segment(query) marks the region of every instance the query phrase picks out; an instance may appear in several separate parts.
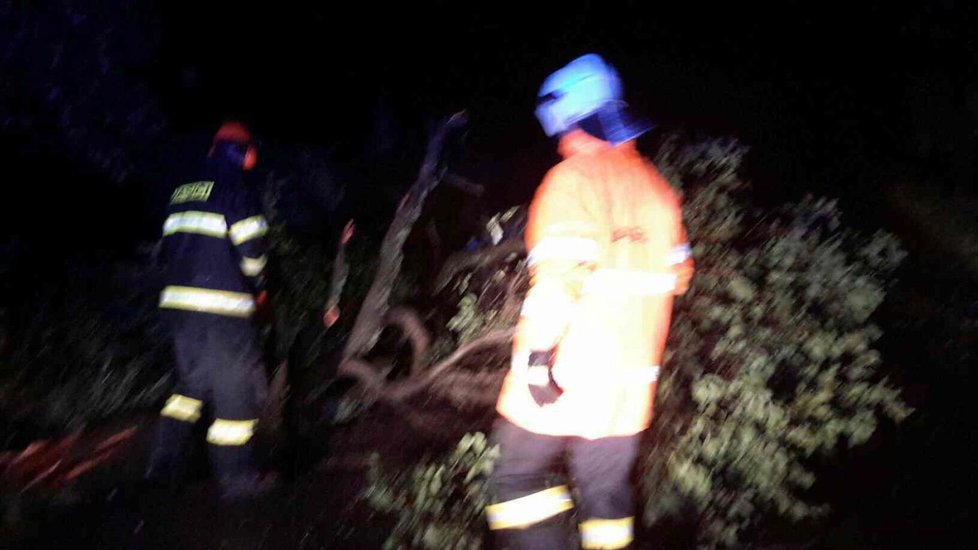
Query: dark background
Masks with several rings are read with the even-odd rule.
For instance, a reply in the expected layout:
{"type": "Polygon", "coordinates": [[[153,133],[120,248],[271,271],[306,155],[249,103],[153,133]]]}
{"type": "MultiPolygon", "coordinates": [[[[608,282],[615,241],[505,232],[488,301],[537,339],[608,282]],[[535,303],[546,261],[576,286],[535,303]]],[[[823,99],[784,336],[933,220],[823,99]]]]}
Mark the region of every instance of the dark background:
{"type": "MultiPolygon", "coordinates": [[[[367,2],[334,7],[316,2],[286,2],[250,7],[234,2],[136,2],[129,4],[59,0],[44,8],[6,1],[11,20],[6,37],[3,154],[9,172],[31,174],[10,187],[35,202],[53,188],[74,207],[58,214],[70,218],[82,203],[87,215],[79,230],[97,227],[101,211],[134,218],[140,238],[153,239],[157,219],[141,224],[161,191],[207,142],[207,136],[225,117],[243,118],[267,144],[311,144],[330,149],[333,161],[354,171],[346,180],[410,179],[431,120],[467,108],[473,119],[457,168],[494,190],[486,196],[492,207],[526,200],[555,155],[532,115],[536,89],[545,76],[574,56],[593,51],[604,55],[621,71],[631,105],[660,124],[659,135],[673,131],[734,136],[754,148],[750,177],[771,198],[807,192],[868,194],[894,177],[923,179],[947,192],[973,189],[974,128],[978,104],[973,5],[949,0],[907,3],[871,2],[782,2],[750,9],[710,3],[572,2],[494,6],[436,2],[389,6],[367,2]],[[77,150],[99,143],[98,130],[138,160],[109,193],[100,184],[106,173],[77,150]],[[79,96],[97,104],[63,108],[79,96]]],[[[18,201],[6,201],[0,234],[18,233],[32,224],[18,201]]]]}

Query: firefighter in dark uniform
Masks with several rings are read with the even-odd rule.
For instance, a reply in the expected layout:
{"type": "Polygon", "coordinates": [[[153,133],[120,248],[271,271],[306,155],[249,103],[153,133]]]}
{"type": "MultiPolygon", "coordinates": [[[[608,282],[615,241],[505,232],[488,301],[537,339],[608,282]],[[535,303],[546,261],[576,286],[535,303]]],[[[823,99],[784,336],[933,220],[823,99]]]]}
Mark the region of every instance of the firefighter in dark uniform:
{"type": "Polygon", "coordinates": [[[177,371],[177,384],[162,410],[146,474],[147,481],[172,483],[180,479],[196,424],[209,412],[206,438],[210,461],[224,499],[233,500],[254,495],[270,488],[269,478],[260,479],[253,447],[256,424],[268,389],[256,328],[251,319],[264,300],[265,237],[268,227],[257,200],[244,185],[243,173],[253,168],[257,156],[248,130],[238,122],[227,122],[217,131],[208,157],[205,178],[178,186],[172,194],[163,228],[163,253],[166,263],[166,285],[161,294],[159,305],[172,331],[177,371]]]}

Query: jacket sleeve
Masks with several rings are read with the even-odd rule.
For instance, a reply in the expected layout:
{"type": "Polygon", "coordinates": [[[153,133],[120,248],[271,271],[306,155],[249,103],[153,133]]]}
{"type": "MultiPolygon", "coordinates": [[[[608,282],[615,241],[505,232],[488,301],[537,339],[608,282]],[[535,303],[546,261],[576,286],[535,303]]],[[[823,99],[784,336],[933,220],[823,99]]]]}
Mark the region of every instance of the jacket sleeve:
{"type": "Polygon", "coordinates": [[[228,237],[237,253],[240,268],[243,275],[248,278],[256,292],[264,288],[267,254],[266,235],[268,231],[268,222],[262,213],[258,202],[251,194],[242,190],[230,196],[224,213],[228,228],[228,237]]]}
{"type": "Polygon", "coordinates": [[[531,285],[522,308],[520,334],[515,352],[518,356],[533,351],[548,351],[555,347],[564,333],[580,299],[585,281],[598,265],[601,254],[601,226],[586,207],[587,198],[581,195],[580,175],[568,170],[561,171],[559,166],[547,175],[531,205],[526,236],[531,285]]]}

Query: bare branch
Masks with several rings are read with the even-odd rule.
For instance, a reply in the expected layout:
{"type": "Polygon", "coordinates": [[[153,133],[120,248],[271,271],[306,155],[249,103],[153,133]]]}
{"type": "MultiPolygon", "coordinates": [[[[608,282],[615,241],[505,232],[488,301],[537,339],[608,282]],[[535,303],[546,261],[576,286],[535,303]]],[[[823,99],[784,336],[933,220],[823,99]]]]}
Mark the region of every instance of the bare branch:
{"type": "Polygon", "coordinates": [[[444,372],[432,389],[437,393],[444,396],[454,403],[461,406],[489,406],[495,403],[498,397],[498,387],[505,375],[505,371],[472,372],[444,372]]]}
{"type": "Polygon", "coordinates": [[[348,273],[348,268],[345,256],[346,245],[348,238],[348,232],[352,231],[352,222],[348,222],[346,227],[337,245],[337,254],[333,264],[330,288],[330,293],[326,308],[338,306],[347,277],[348,273]]]}
{"type": "Polygon", "coordinates": [[[364,387],[367,392],[377,396],[381,394],[385,384],[384,378],[378,369],[377,369],[370,363],[364,360],[356,358],[346,358],[338,365],[338,374],[341,376],[347,376],[357,379],[364,387]]]}
{"type": "Polygon", "coordinates": [[[468,355],[479,350],[501,346],[511,341],[515,329],[507,329],[491,332],[460,347],[447,358],[420,374],[415,375],[403,380],[387,383],[376,367],[365,360],[350,358],[343,361],[338,368],[341,375],[353,377],[359,381],[367,392],[379,400],[392,405],[398,406],[405,400],[417,394],[428,387],[447,370],[455,366],[468,355]]]}
{"type": "Polygon", "coordinates": [[[409,373],[414,375],[420,372],[423,359],[430,344],[430,335],[416,312],[409,308],[400,307],[392,309],[386,316],[385,324],[397,326],[412,343],[412,361],[409,373]]]}
{"type": "Polygon", "coordinates": [[[400,401],[411,397],[427,387],[445,371],[453,367],[469,354],[482,349],[500,346],[511,341],[515,329],[506,329],[491,332],[460,347],[448,357],[439,363],[433,366],[422,374],[392,384],[383,391],[383,399],[388,400],[400,401]]]}
{"type": "Polygon", "coordinates": [[[481,196],[484,192],[484,186],[475,183],[462,176],[452,173],[446,173],[443,177],[445,183],[468,194],[475,196],[481,196]]]}

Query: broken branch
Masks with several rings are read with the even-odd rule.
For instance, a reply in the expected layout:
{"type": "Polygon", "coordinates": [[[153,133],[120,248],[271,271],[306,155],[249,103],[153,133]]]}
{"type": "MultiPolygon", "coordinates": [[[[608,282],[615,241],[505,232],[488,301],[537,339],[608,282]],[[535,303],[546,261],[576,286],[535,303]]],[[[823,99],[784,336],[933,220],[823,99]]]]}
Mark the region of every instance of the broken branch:
{"type": "Polygon", "coordinates": [[[481,196],[484,192],[484,187],[471,181],[464,177],[453,173],[446,173],[443,177],[447,184],[468,194],[475,196],[481,196]]]}

